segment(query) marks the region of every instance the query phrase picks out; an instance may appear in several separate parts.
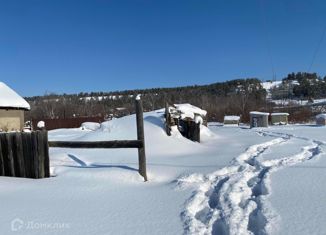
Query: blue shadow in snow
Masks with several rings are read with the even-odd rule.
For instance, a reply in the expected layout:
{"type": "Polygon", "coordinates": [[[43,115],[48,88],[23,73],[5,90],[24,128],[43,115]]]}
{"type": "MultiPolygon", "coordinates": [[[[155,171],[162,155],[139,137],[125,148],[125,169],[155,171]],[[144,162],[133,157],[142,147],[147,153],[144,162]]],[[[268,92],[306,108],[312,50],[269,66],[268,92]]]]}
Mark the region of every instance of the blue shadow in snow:
{"type": "Polygon", "coordinates": [[[67,167],[80,168],[118,168],[126,170],[137,171],[138,173],[138,169],[131,167],[123,165],[113,164],[92,164],[88,165],[83,161],[77,157],[71,154],[68,154],[68,157],[75,161],[75,162],[79,164],[79,166],[76,166],[66,165],[67,167]]]}

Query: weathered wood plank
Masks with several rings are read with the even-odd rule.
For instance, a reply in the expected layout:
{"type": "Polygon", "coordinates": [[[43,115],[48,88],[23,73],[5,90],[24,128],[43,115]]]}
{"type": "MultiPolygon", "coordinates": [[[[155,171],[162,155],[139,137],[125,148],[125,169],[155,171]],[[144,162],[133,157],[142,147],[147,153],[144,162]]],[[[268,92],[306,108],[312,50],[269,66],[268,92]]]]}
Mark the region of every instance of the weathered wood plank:
{"type": "Polygon", "coordinates": [[[50,165],[49,152],[48,137],[48,133],[47,131],[43,131],[44,145],[43,144],[44,150],[44,177],[50,177],[50,165]]]}
{"type": "Polygon", "coordinates": [[[140,148],[143,146],[143,142],[139,140],[115,140],[113,141],[97,141],[93,142],[73,141],[49,141],[49,147],[70,148],[140,148]]]}
{"type": "Polygon", "coordinates": [[[25,166],[25,176],[28,178],[32,178],[32,158],[31,138],[31,133],[24,133],[22,136],[23,150],[23,154],[25,166]]]}
{"type": "Polygon", "coordinates": [[[139,174],[143,176],[145,182],[147,179],[146,163],[145,144],[144,132],[143,113],[143,109],[142,102],[140,99],[136,99],[135,101],[136,107],[136,115],[137,133],[137,137],[138,141],[141,141],[142,145],[142,146],[138,148],[139,171],[139,174]]]}
{"type": "Polygon", "coordinates": [[[4,176],[5,174],[4,167],[4,163],[2,151],[2,144],[0,140],[0,176],[4,176]]]}
{"type": "Polygon", "coordinates": [[[15,176],[14,162],[13,158],[12,145],[11,141],[10,136],[9,134],[1,134],[0,137],[1,141],[3,158],[4,162],[4,166],[5,176],[15,176]]]}
{"type": "Polygon", "coordinates": [[[171,136],[171,122],[170,124],[171,119],[169,110],[169,106],[168,103],[166,103],[165,108],[165,126],[166,132],[168,136],[171,136]]]}
{"type": "Polygon", "coordinates": [[[16,133],[11,134],[13,150],[12,148],[13,154],[14,164],[16,177],[25,177],[25,167],[23,150],[22,135],[20,132],[16,132],[16,133]]]}
{"type": "Polygon", "coordinates": [[[38,165],[39,164],[38,157],[38,152],[37,143],[38,145],[37,138],[37,132],[32,132],[31,135],[31,158],[32,162],[31,166],[32,174],[32,178],[36,178],[35,179],[39,178],[38,165]]]}
{"type": "Polygon", "coordinates": [[[37,149],[38,165],[37,163],[38,171],[38,178],[44,178],[45,174],[44,169],[44,140],[43,131],[38,131],[36,132],[37,138],[37,149]]]}

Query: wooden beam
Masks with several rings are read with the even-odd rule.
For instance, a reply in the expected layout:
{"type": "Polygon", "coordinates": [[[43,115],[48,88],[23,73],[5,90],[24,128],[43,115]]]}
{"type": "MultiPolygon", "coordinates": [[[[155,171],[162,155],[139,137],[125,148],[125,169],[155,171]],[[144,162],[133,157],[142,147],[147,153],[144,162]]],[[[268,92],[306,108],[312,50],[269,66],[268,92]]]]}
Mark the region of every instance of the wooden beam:
{"type": "Polygon", "coordinates": [[[143,142],[139,140],[115,140],[113,141],[96,141],[92,142],[78,141],[49,141],[49,147],[68,148],[139,148],[143,147],[143,142]]]}
{"type": "Polygon", "coordinates": [[[139,171],[139,174],[144,177],[144,181],[147,181],[146,161],[145,146],[144,130],[143,113],[143,109],[142,102],[140,98],[136,98],[135,102],[136,106],[136,114],[137,134],[137,138],[142,144],[142,146],[138,148],[139,171]]]}

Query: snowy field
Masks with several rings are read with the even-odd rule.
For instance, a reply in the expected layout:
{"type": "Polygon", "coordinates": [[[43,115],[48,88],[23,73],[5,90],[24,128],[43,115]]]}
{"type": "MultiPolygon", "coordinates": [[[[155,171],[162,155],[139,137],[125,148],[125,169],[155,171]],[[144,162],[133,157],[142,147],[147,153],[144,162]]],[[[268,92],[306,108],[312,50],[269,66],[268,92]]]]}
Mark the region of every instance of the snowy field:
{"type": "MultiPolygon", "coordinates": [[[[306,125],[294,125],[273,127],[261,129],[249,129],[245,127],[226,127],[214,125],[202,129],[202,143],[195,143],[183,138],[175,131],[170,138],[164,133],[162,113],[153,112],[145,114],[145,127],[147,166],[149,181],[145,183],[138,174],[137,150],[118,150],[50,149],[52,178],[36,180],[0,177],[1,194],[0,234],[186,234],[326,234],[326,229],[323,224],[326,220],[326,159],[324,154],[326,146],[326,128],[306,125]]],[[[135,116],[132,115],[105,123],[100,126],[88,124],[79,129],[63,129],[51,131],[48,136],[52,140],[97,140],[136,139],[135,116]]]]}

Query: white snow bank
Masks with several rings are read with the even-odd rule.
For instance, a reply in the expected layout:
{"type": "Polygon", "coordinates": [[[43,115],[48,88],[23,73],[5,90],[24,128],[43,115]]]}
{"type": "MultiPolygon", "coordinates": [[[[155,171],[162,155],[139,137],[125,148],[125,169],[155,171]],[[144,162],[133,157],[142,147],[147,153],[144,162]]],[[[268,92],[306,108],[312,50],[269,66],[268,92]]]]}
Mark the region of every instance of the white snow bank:
{"type": "Polygon", "coordinates": [[[18,108],[30,110],[30,106],[25,99],[24,99],[20,96],[13,90],[5,84],[2,82],[0,82],[0,107],[11,108],[18,108]]]}

